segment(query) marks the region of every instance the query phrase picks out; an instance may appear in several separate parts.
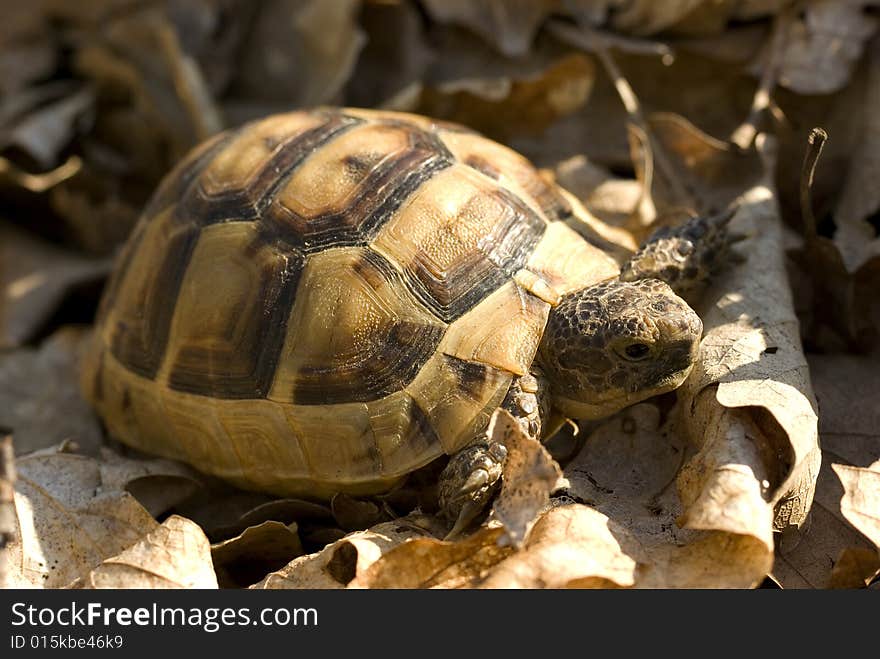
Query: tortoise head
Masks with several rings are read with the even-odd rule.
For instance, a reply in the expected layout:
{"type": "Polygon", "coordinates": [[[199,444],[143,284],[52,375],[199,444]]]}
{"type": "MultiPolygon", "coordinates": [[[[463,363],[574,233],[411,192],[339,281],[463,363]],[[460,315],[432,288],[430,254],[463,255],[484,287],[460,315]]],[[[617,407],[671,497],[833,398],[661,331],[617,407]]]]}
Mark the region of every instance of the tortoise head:
{"type": "Polygon", "coordinates": [[[664,283],[656,279],[644,279],[633,282],[624,282],[614,279],[566,295],[551,312],[539,351],[538,362],[550,381],[554,404],[565,414],[574,418],[601,418],[646,398],[675,389],[685,380],[697,357],[703,326],[696,313],[664,283]]]}

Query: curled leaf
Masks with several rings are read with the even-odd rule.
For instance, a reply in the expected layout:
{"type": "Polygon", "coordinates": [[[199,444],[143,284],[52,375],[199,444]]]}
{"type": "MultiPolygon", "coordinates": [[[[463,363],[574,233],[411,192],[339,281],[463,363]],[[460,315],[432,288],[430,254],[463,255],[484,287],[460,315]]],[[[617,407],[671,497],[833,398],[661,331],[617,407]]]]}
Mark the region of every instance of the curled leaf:
{"type": "Polygon", "coordinates": [[[363,583],[364,576],[374,563],[409,539],[427,536],[427,531],[403,520],[382,523],[368,530],[353,533],[325,547],[322,551],[297,558],[281,569],[271,573],[251,587],[257,589],[342,588],[363,583]]]}
{"type": "Polygon", "coordinates": [[[140,540],[117,555],[108,558],[72,586],[80,589],[124,588],[174,589],[183,588],[217,588],[217,581],[212,564],[209,542],[199,527],[188,519],[175,515],[170,517],[140,540]]]}
{"type": "Polygon", "coordinates": [[[634,585],[638,557],[642,553],[628,532],[594,509],[580,504],[557,506],[545,513],[534,526],[523,550],[501,561],[480,584],[480,588],[587,588],[630,587],[634,585]]]}
{"type": "Polygon", "coordinates": [[[121,552],[158,526],[157,522],[128,492],[106,487],[102,480],[99,460],[68,452],[62,447],[29,454],[18,459],[15,498],[18,538],[6,548],[10,571],[9,578],[13,587],[63,587],[78,578],[85,576],[105,559],[121,552]]]}
{"type": "Polygon", "coordinates": [[[292,560],[304,552],[297,531],[296,523],[287,525],[274,521],[267,521],[258,525],[249,527],[236,537],[212,545],[211,550],[212,559],[221,587],[243,587],[258,581],[268,573],[286,565],[292,560]]]}
{"type": "Polygon", "coordinates": [[[562,474],[559,467],[544,447],[535,439],[529,437],[510,413],[500,408],[494,413],[489,425],[488,434],[493,440],[505,446],[508,452],[503,467],[502,486],[493,506],[493,515],[504,527],[508,541],[519,548],[535,522],[538,512],[549,504],[550,494],[557,486],[562,474]]]}

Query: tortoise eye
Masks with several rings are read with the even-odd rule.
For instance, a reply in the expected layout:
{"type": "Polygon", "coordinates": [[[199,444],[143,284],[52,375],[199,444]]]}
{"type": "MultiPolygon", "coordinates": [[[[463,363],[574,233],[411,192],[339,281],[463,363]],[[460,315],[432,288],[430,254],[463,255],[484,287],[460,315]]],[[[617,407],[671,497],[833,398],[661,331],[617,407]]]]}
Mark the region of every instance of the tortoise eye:
{"type": "Polygon", "coordinates": [[[632,343],[625,347],[624,351],[626,358],[635,361],[641,360],[647,357],[650,352],[650,346],[643,343],[632,343]]]}

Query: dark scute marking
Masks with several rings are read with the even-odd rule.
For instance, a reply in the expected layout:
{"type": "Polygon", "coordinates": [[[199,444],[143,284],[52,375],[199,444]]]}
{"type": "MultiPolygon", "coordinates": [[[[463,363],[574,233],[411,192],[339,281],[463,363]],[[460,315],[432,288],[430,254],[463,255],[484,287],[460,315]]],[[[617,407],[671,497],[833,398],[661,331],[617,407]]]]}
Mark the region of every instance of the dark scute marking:
{"type": "MultiPolygon", "coordinates": [[[[383,335],[370,337],[371,341],[359,354],[357,361],[346,363],[311,364],[300,369],[294,382],[293,403],[305,405],[323,405],[347,402],[365,402],[375,400],[401,390],[414,379],[422,367],[435,352],[445,331],[443,327],[399,319],[383,335]]],[[[363,255],[354,265],[355,270],[371,285],[378,286],[389,280],[401,281],[400,275],[388,261],[372,250],[364,250],[363,255]]]]}
{"type": "Polygon", "coordinates": [[[130,302],[143,312],[136,318],[128,317],[117,321],[111,336],[111,352],[118,361],[132,371],[147,378],[153,378],[161,363],[167,342],[171,321],[183,278],[197,241],[199,230],[192,225],[178,231],[167,240],[165,256],[161,263],[157,263],[151,280],[145,290],[143,299],[130,302]]]}
{"type": "Polygon", "coordinates": [[[450,323],[464,314],[509,280],[526,263],[546,230],[547,224],[514,194],[503,188],[486,194],[496,194],[510,211],[506,217],[497,224],[483,241],[482,249],[477,250],[450,270],[445,278],[438,280],[420,254],[406,268],[405,283],[417,299],[444,322],[450,323]]]}
{"type": "Polygon", "coordinates": [[[414,455],[426,453],[430,448],[439,444],[440,440],[428,416],[415,399],[411,399],[410,412],[409,432],[401,444],[407,452],[414,455]]]}
{"type": "Polygon", "coordinates": [[[308,156],[330,141],[365,121],[344,114],[322,112],[327,118],[322,124],[294,136],[285,141],[267,161],[245,189],[235,189],[207,196],[199,185],[193,186],[178,206],[174,215],[182,221],[194,221],[203,226],[226,221],[242,221],[259,219],[272,202],[276,193],[287,181],[308,156]]]}
{"type": "Polygon", "coordinates": [[[121,410],[126,413],[131,407],[131,396],[130,391],[126,386],[123,390],[123,394],[121,404],[121,410]]]}
{"type": "Polygon", "coordinates": [[[471,154],[465,159],[464,163],[488,177],[494,180],[498,180],[500,178],[501,172],[485,158],[476,154],[471,154]]]}
{"type": "Polygon", "coordinates": [[[143,212],[140,220],[117,257],[113,273],[104,290],[97,315],[97,324],[102,323],[110,309],[115,303],[120,283],[124,280],[133,256],[141,243],[148,223],[169,206],[181,199],[215,155],[227,145],[239,132],[230,131],[214,137],[215,142],[194,158],[186,158],[175,167],[163,180],[143,212]]]}
{"type": "Polygon", "coordinates": [[[536,182],[533,194],[542,211],[550,221],[555,221],[566,220],[573,216],[573,210],[570,204],[554,185],[549,184],[542,180],[536,172],[535,178],[536,182]]]}
{"type": "Polygon", "coordinates": [[[181,199],[193,183],[217,154],[227,146],[240,133],[240,129],[233,131],[227,131],[211,138],[213,143],[195,156],[187,156],[166,175],[152,196],[143,213],[145,217],[150,218],[160,213],[169,206],[181,199]]]}
{"type": "Polygon", "coordinates": [[[346,207],[309,217],[305,217],[279,204],[273,204],[266,214],[262,227],[267,240],[287,243],[308,254],[330,247],[365,245],[377,234],[379,230],[414,192],[438,172],[450,166],[455,159],[435,135],[409,124],[401,125],[397,122],[395,126],[409,130],[409,148],[394,158],[387,159],[370,169],[358,186],[352,200],[346,207]]]}
{"type": "Polygon", "coordinates": [[[479,400],[483,397],[485,384],[489,377],[488,368],[486,365],[475,362],[468,361],[444,355],[458,376],[459,383],[462,391],[475,400],[479,400]]]}
{"type": "MultiPolygon", "coordinates": [[[[246,320],[246,332],[237,344],[230,343],[222,349],[189,346],[181,350],[169,376],[169,388],[194,394],[226,399],[244,399],[265,398],[271,389],[278,361],[285,341],[288,318],[293,306],[304,260],[301,255],[289,252],[287,260],[275,260],[261,271],[259,289],[254,291],[253,306],[240,312],[250,312],[253,316],[246,320]],[[222,364],[224,371],[215,371],[209,367],[214,364],[222,364]]],[[[255,254],[264,244],[258,238],[244,249],[246,253],[255,254]]],[[[231,329],[226,334],[231,337],[231,329]]]]}

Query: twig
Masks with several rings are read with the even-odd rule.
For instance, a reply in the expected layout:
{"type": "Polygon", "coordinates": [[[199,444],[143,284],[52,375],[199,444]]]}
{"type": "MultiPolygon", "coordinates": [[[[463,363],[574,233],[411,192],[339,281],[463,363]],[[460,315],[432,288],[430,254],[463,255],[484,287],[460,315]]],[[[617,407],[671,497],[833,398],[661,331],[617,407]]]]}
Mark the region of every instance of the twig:
{"type": "Polygon", "coordinates": [[[810,242],[814,241],[817,236],[817,223],[813,212],[811,195],[815,169],[823,148],[824,144],[828,137],[827,133],[823,128],[812,128],[808,138],[808,144],[802,167],[799,186],[801,211],[805,237],[810,242]]]}
{"type": "Polygon", "coordinates": [[[661,42],[629,37],[622,35],[597,30],[590,27],[581,25],[575,26],[559,20],[552,20],[547,25],[547,29],[556,36],[569,44],[585,50],[593,51],[595,44],[600,42],[604,44],[606,48],[611,48],[634,55],[659,56],[665,65],[669,65],[675,60],[675,54],[671,47],[661,42]]]}
{"type": "MultiPolygon", "coordinates": [[[[658,42],[643,42],[612,35],[585,27],[576,28],[568,24],[553,20],[549,26],[551,32],[570,43],[597,56],[615,87],[637,136],[642,142],[645,155],[645,172],[658,170],[668,183],[676,197],[686,200],[689,196],[677,177],[675,171],[662,149],[657,147],[635,92],[618,67],[611,53],[611,49],[617,49],[631,53],[658,55],[662,57],[665,64],[670,64],[673,57],[672,50],[667,46],[658,42]],[[635,44],[639,44],[638,51],[635,44]]],[[[643,198],[650,197],[650,181],[644,181],[643,198]]]]}
{"type": "Polygon", "coordinates": [[[82,168],[82,160],[77,156],[70,156],[63,164],[54,169],[44,173],[32,174],[22,170],[5,158],[0,156],[0,179],[5,178],[22,187],[32,192],[41,193],[76,175],[82,168]]]}
{"type": "Polygon", "coordinates": [[[0,588],[8,587],[7,580],[8,566],[7,546],[15,537],[17,524],[15,520],[14,501],[14,458],[12,440],[11,436],[0,438],[0,588]]]}
{"type": "Polygon", "coordinates": [[[751,146],[758,132],[758,123],[762,115],[768,110],[773,111],[775,106],[772,101],[772,93],[778,80],[778,76],[789,35],[793,12],[791,10],[782,12],[776,16],[773,26],[773,34],[769,48],[767,59],[753,99],[749,114],[744,122],[731,134],[730,141],[745,150],[751,146]]]}

